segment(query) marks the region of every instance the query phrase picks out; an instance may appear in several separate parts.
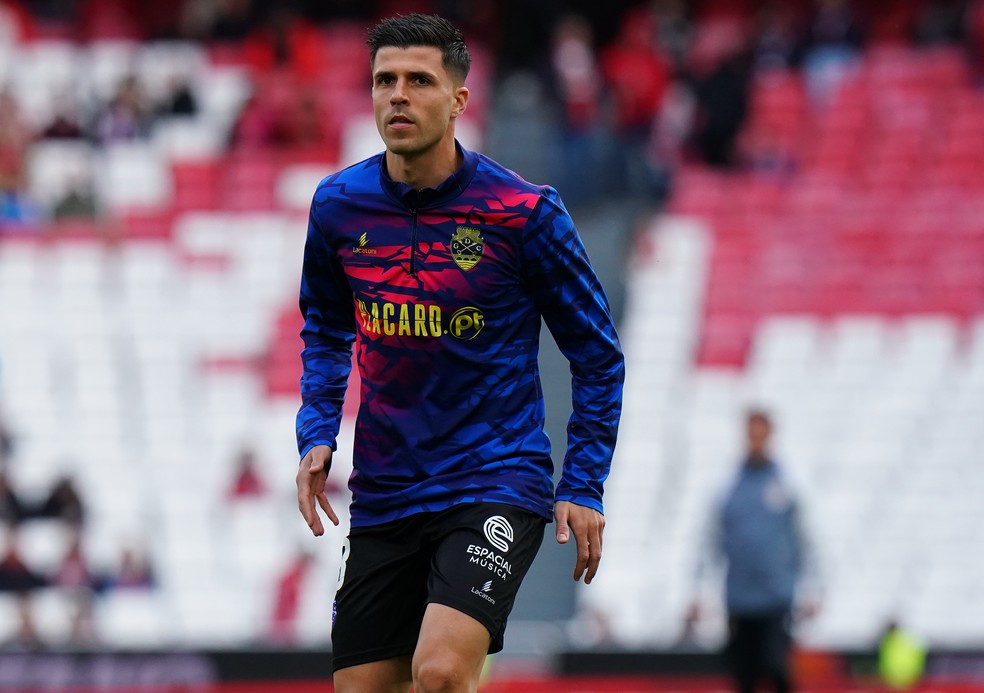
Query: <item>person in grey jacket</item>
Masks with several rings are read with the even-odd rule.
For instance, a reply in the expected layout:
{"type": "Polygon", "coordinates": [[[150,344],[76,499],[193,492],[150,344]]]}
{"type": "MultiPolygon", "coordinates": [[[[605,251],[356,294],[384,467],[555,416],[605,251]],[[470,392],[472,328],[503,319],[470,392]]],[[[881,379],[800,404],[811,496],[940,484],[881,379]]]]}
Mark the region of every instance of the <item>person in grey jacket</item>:
{"type": "MultiPolygon", "coordinates": [[[[803,616],[813,616],[818,606],[818,579],[812,546],[804,530],[801,505],[771,455],[768,446],[772,425],[769,415],[761,410],[751,410],[746,419],[747,451],[742,464],[721,503],[715,509],[707,543],[698,571],[698,583],[705,582],[714,562],[725,562],[725,606],[728,618],[729,636],[727,651],[736,689],[741,693],[752,693],[760,680],[767,679],[777,693],[792,691],[789,661],[791,642],[790,627],[795,607],[803,616]]],[[[700,600],[695,598],[688,618],[692,623],[700,617],[700,600]]]]}

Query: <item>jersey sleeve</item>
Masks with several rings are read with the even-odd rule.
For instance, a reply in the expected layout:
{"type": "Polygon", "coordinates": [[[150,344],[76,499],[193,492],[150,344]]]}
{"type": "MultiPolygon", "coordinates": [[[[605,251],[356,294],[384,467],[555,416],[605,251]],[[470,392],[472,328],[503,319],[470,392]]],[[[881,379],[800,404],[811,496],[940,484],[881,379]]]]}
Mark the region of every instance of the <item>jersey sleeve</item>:
{"type": "Polygon", "coordinates": [[[523,241],[524,272],[535,303],[558,346],[569,362],[572,376],[572,413],[567,426],[568,441],[561,478],[555,491],[555,499],[586,506],[603,512],[603,485],[608,475],[614,450],[621,411],[624,361],[607,298],[570,216],[553,188],[545,188],[527,224],[523,241]]]}
{"type": "Polygon", "coordinates": [[[296,431],[298,448],[301,458],[316,445],[329,445],[334,451],[351,364],[352,346],[355,337],[355,328],[352,292],[338,259],[317,220],[317,198],[312,205],[304,251],[299,300],[300,310],[304,319],[301,335],[304,345],[302,353],[301,404],[296,420],[296,431]]]}

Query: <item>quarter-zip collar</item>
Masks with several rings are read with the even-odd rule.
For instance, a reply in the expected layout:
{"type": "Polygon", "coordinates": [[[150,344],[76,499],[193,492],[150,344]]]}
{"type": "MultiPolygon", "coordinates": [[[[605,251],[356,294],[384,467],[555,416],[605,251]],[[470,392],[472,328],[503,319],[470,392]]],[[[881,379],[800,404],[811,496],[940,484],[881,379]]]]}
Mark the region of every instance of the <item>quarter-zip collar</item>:
{"type": "Polygon", "coordinates": [[[456,150],[462,154],[462,164],[455,172],[436,187],[417,190],[404,183],[395,181],[390,177],[386,169],[386,155],[381,156],[380,165],[380,181],[384,192],[395,201],[409,209],[414,210],[436,206],[447,202],[459,196],[467,187],[471,181],[477,168],[478,154],[463,148],[455,139],[456,150]]]}

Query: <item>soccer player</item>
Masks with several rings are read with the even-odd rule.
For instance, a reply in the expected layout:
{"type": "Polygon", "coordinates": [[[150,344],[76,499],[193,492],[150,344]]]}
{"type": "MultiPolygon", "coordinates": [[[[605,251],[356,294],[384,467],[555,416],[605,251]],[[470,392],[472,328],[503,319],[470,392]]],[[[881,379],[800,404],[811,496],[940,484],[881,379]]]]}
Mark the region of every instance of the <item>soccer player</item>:
{"type": "Polygon", "coordinates": [[[483,155],[463,149],[455,138],[455,123],[468,105],[469,91],[464,84],[471,60],[460,32],[443,18],[413,14],[384,20],[369,31],[373,108],[385,151],[322,180],[311,207],[299,302],[305,319],[301,408],[296,422],[301,463],[296,477],[299,509],[316,537],[325,531],[316,504],[336,526],[339,521],[324,492],[339,423],[354,342],[362,385],[355,433],[350,536],[345,540],[332,631],[334,683],[339,693],[395,691],[475,691],[486,655],[502,649],[505,625],[520,584],[541,544],[546,523],[555,518],[557,542],[566,543],[572,533],[578,550],[572,578],[592,582],[602,556],[602,489],[609,470],[620,413],[624,364],[608,304],[569,214],[553,188],[532,185],[483,155]],[[573,405],[562,477],[555,487],[537,363],[541,316],[572,367],[573,405]]]}

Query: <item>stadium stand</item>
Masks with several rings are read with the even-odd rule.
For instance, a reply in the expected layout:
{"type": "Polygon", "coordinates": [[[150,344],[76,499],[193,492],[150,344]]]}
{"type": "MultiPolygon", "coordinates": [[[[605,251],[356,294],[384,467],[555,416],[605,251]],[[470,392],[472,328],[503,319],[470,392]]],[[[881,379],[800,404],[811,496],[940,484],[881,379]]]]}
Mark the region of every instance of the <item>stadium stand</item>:
{"type": "MultiPolygon", "coordinates": [[[[890,617],[900,619],[936,646],[978,645],[984,635],[979,499],[984,481],[976,455],[984,438],[984,101],[957,49],[875,45],[824,110],[811,103],[801,72],[781,69],[756,77],[743,143],[756,165],[737,174],[686,163],[676,175],[668,212],[640,235],[627,271],[630,292],[622,331],[629,371],[621,440],[609,488],[605,567],[579,604],[607,615],[616,645],[668,648],[680,638],[706,507],[740,451],[738,419],[748,403],[770,406],[777,418],[780,456],[808,490],[827,584],[825,609],[803,632],[806,644],[837,649],[870,645],[890,617]]],[[[99,213],[93,218],[6,224],[0,232],[0,405],[19,447],[9,473],[27,495],[39,495],[64,472],[74,475],[89,506],[83,541],[94,569],[109,571],[124,545],[144,544],[157,573],[157,587],[145,591],[106,590],[94,603],[95,632],[112,647],[249,645],[265,637],[275,578],[307,530],[295,515],[292,480],[282,466],[297,455],[292,437],[300,365],[296,289],[309,196],[321,175],[379,149],[361,88],[361,32],[345,22],[326,26],[323,83],[334,90],[329,134],[317,144],[256,145],[242,119],[254,94],[275,95],[276,86],[253,78],[241,48],[190,43],[136,43],[123,26],[101,23],[108,37],[83,44],[57,37],[0,41],[0,72],[29,120],[47,123],[66,91],[83,107],[108,100],[124,75],[136,73],[149,98],[161,98],[173,78],[190,78],[199,113],[158,119],[145,141],[104,144],[46,139],[32,144],[27,165],[27,193],[42,209],[51,209],[79,183],[91,182],[99,213]],[[270,494],[231,505],[225,495],[233,459],[245,443],[254,448],[270,494]]],[[[325,643],[336,552],[323,545],[315,576],[305,587],[298,638],[304,643],[325,643]]],[[[24,557],[40,568],[53,568],[70,538],[63,527],[45,522],[23,530],[24,557]]],[[[63,593],[43,589],[35,614],[45,641],[67,643],[71,627],[63,593]]],[[[482,139],[486,104],[476,100],[461,139],[473,147],[482,139]]],[[[490,57],[478,50],[472,77],[482,95],[491,76],[490,57]]],[[[12,634],[16,604],[0,594],[0,640],[12,634]]],[[[724,624],[712,621],[700,635],[708,645],[720,640],[724,624]]],[[[343,475],[350,431],[345,429],[336,466],[343,475]]]]}
{"type": "MultiPolygon", "coordinates": [[[[819,619],[801,628],[805,645],[833,649],[870,647],[889,620],[899,618],[937,647],[965,647],[981,640],[983,563],[976,548],[977,496],[983,479],[977,459],[984,408],[980,385],[984,305],[984,227],[979,208],[984,197],[984,96],[973,83],[958,48],[917,49],[874,45],[827,110],[809,105],[800,73],[793,71],[760,75],[752,88],[752,113],[744,135],[771,165],[780,151],[792,172],[723,173],[695,166],[679,174],[669,213],[643,240],[653,250],[631,270],[625,342],[627,359],[626,417],[612,479],[606,561],[619,567],[598,575],[598,590],[582,592],[584,602],[613,615],[612,628],[622,643],[667,647],[677,643],[694,583],[697,543],[709,504],[742,452],[737,423],[749,405],[768,406],[778,418],[778,456],[806,489],[828,588],[819,619]],[[689,294],[675,279],[682,271],[697,285],[682,314],[673,308],[689,294]]],[[[712,644],[724,636],[720,618],[700,635],[712,644]]]]}

